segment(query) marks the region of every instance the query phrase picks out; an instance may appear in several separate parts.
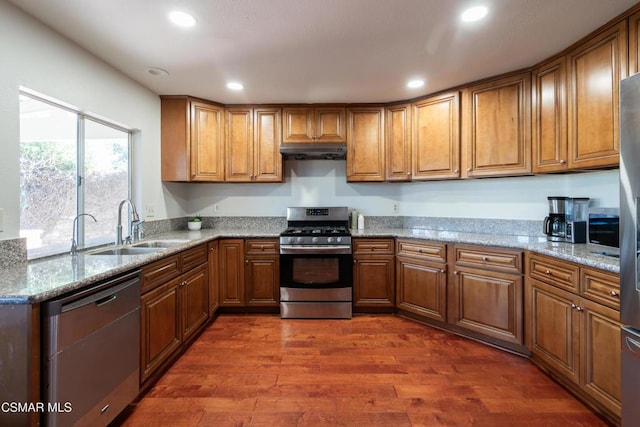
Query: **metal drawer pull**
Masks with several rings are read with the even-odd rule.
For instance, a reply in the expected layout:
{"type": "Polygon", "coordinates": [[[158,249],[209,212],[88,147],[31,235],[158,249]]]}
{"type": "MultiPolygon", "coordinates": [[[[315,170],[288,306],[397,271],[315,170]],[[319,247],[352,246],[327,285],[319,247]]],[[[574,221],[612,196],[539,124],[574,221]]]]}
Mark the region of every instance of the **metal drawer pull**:
{"type": "Polygon", "coordinates": [[[553,274],[550,270],[546,270],[545,273],[545,274],[549,275],[553,275],[553,274]]]}
{"type": "Polygon", "coordinates": [[[619,296],[619,292],[615,291],[611,291],[610,290],[609,295],[613,297],[617,297],[619,296]]]}

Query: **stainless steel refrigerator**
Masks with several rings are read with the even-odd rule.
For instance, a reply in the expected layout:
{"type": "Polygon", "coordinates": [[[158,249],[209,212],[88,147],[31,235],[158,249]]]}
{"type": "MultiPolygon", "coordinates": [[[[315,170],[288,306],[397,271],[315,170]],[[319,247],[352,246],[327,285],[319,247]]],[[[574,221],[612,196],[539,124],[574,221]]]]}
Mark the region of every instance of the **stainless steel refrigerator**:
{"type": "Polygon", "coordinates": [[[640,426],[640,277],[638,257],[640,253],[638,221],[640,217],[640,73],[622,80],[620,87],[620,148],[621,152],[620,165],[620,247],[621,321],[623,325],[621,332],[622,400],[622,426],[640,426]]]}

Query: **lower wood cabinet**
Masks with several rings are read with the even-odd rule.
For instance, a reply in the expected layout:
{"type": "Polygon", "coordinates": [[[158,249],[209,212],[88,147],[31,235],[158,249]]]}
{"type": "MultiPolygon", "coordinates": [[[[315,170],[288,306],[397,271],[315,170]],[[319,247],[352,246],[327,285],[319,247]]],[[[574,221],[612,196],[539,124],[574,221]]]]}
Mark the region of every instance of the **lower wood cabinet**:
{"type": "Polygon", "coordinates": [[[219,276],[218,278],[219,270],[219,241],[216,240],[208,244],[209,253],[208,257],[209,273],[209,317],[213,316],[217,311],[220,305],[219,276]]]}
{"type": "Polygon", "coordinates": [[[536,278],[535,268],[541,265],[564,262],[553,258],[529,254],[525,301],[526,313],[527,345],[535,362],[615,424],[620,423],[621,407],[620,311],[590,299],[594,289],[617,289],[617,276],[567,262],[560,271],[575,271],[576,282],[569,288],[563,275],[546,274],[543,281],[536,278]],[[608,278],[612,280],[599,280],[600,287],[591,283],[594,277],[601,279],[608,278]],[[578,276],[583,279],[578,283],[578,276]],[[567,288],[576,289],[571,292],[567,288]]]}
{"type": "Polygon", "coordinates": [[[207,244],[199,246],[148,265],[142,268],[141,323],[140,382],[145,383],[151,376],[169,363],[173,356],[184,344],[204,326],[209,317],[209,274],[207,260],[207,244]]]}
{"type": "Polygon", "coordinates": [[[522,252],[502,249],[457,245],[451,248],[454,263],[449,285],[449,323],[473,332],[508,343],[520,346],[524,345],[523,304],[523,279],[521,271],[522,261],[522,252]]]}
{"type": "Polygon", "coordinates": [[[396,273],[396,299],[398,309],[420,316],[446,323],[447,295],[446,253],[444,244],[406,240],[397,240],[396,273]]]}
{"type": "Polygon", "coordinates": [[[279,245],[277,239],[249,239],[245,241],[245,305],[249,307],[279,307],[279,245]]]}
{"type": "Polygon", "coordinates": [[[394,296],[394,239],[353,239],[353,256],[354,260],[353,277],[353,306],[355,311],[364,312],[391,312],[395,309],[394,296]]]}
{"type": "Polygon", "coordinates": [[[219,241],[219,265],[220,307],[235,307],[245,309],[249,307],[263,307],[279,308],[279,250],[278,239],[224,239],[219,241]]]}

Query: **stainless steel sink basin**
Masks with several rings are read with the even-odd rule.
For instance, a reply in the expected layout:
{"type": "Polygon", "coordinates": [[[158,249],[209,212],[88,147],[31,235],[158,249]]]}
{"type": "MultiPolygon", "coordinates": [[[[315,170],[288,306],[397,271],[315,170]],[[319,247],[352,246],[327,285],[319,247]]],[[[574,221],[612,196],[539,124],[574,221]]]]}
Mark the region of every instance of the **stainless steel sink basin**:
{"type": "Polygon", "coordinates": [[[136,247],[129,246],[125,247],[110,248],[95,251],[88,253],[91,255],[142,255],[157,252],[163,249],[162,247],[136,247]]]}
{"type": "Polygon", "coordinates": [[[154,241],[149,241],[137,243],[132,245],[133,248],[168,248],[180,245],[189,241],[187,240],[156,240],[154,241]]]}

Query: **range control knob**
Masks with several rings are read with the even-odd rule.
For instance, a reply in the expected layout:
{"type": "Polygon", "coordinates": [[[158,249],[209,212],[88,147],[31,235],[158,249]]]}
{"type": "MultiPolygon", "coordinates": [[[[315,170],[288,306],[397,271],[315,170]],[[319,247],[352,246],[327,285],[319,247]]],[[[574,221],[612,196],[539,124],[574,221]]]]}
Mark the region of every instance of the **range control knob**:
{"type": "Polygon", "coordinates": [[[337,243],[341,243],[342,241],[342,237],[337,237],[336,240],[337,243]]]}
{"type": "Polygon", "coordinates": [[[320,240],[319,239],[318,237],[312,237],[312,240],[311,238],[312,243],[316,243],[320,240]]]}
{"type": "Polygon", "coordinates": [[[294,238],[292,237],[287,237],[286,239],[286,243],[291,244],[294,242],[294,238]]]}
{"type": "Polygon", "coordinates": [[[327,243],[332,243],[334,242],[334,238],[332,237],[328,237],[327,239],[327,243]]]}
{"type": "Polygon", "coordinates": [[[296,240],[297,243],[302,243],[303,241],[303,237],[297,237],[296,240]]]}

